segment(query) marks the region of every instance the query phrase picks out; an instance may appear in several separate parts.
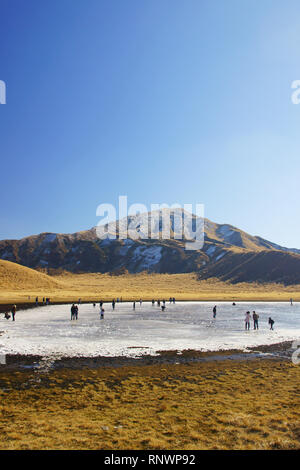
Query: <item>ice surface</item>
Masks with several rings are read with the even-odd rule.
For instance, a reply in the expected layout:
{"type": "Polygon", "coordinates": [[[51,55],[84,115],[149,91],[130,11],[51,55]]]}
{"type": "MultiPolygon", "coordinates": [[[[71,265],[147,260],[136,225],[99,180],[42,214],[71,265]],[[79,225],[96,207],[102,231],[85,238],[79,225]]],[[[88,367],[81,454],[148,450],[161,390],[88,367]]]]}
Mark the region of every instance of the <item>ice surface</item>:
{"type": "Polygon", "coordinates": [[[15,322],[5,320],[4,315],[0,315],[0,353],[44,355],[77,356],[135,356],[143,354],[154,354],[159,350],[187,349],[204,350],[237,349],[264,344],[271,344],[300,338],[300,304],[296,303],[292,306],[287,303],[239,303],[235,306],[227,302],[212,303],[208,302],[179,302],[170,305],[167,300],[165,313],[158,306],[152,306],[149,302],[137,303],[134,311],[131,303],[116,303],[114,312],[110,303],[104,304],[105,316],[101,321],[99,314],[99,304],[95,307],[91,304],[79,304],[79,320],[70,321],[70,305],[41,306],[29,310],[17,311],[15,322]],[[245,311],[256,311],[259,315],[259,330],[254,332],[251,320],[251,331],[245,331],[244,326],[245,311]],[[268,319],[269,315],[275,320],[274,331],[269,330],[268,319]],[[217,318],[213,320],[212,307],[217,304],[217,318]]]}

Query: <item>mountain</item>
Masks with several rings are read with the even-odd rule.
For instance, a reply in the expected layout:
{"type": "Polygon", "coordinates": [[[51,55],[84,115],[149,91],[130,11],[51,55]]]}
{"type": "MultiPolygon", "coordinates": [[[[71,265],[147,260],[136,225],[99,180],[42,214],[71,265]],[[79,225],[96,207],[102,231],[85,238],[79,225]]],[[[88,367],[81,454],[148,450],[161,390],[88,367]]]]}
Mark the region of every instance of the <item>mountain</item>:
{"type": "MultiPolygon", "coordinates": [[[[180,209],[172,210],[163,209],[161,219],[156,212],[132,216],[122,219],[116,223],[117,235],[125,238],[110,239],[105,232],[114,233],[114,223],[73,234],[42,233],[18,240],[0,240],[0,259],[11,261],[35,269],[44,270],[50,274],[62,269],[76,273],[85,272],[110,272],[117,275],[125,272],[134,273],[144,271],[164,273],[178,273],[197,272],[199,279],[216,278],[234,283],[241,282],[280,282],[288,285],[300,283],[300,250],[283,247],[257,236],[252,236],[233,226],[226,224],[218,224],[192,216],[194,228],[199,224],[197,233],[200,237],[202,226],[204,230],[204,247],[200,250],[185,250],[186,239],[177,239],[180,231],[180,221],[187,214],[180,209]],[[170,240],[161,238],[165,231],[164,221],[169,218],[170,223],[169,230],[171,234],[170,240]],[[125,239],[127,224],[143,238],[137,239],[133,235],[125,239]],[[152,238],[145,237],[152,227],[152,238]],[[101,239],[98,230],[102,230],[101,239]]],[[[187,237],[193,227],[186,231],[187,237]]]]}

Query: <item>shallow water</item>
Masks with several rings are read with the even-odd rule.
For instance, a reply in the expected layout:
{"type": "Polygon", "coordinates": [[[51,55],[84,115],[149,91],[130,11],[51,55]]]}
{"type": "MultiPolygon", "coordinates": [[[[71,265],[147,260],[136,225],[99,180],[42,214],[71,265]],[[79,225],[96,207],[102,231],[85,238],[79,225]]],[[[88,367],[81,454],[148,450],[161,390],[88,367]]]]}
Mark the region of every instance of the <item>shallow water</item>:
{"type": "Polygon", "coordinates": [[[241,302],[234,306],[229,302],[179,302],[175,304],[166,303],[166,312],[148,302],[143,302],[142,306],[137,302],[135,311],[132,307],[132,303],[116,303],[115,311],[110,303],[104,304],[105,318],[101,320],[99,314],[99,304],[95,307],[91,304],[80,304],[78,321],[70,321],[70,305],[50,305],[17,312],[15,321],[5,320],[2,313],[0,319],[0,354],[21,354],[62,356],[128,356],[135,357],[144,354],[154,354],[160,350],[183,350],[188,349],[216,351],[222,349],[244,349],[249,347],[300,339],[300,303],[293,304],[274,302],[270,303],[262,302],[251,303],[241,302]],[[244,326],[245,311],[255,311],[259,314],[259,330],[254,332],[252,320],[250,331],[245,331],[244,326]],[[275,320],[274,331],[270,331],[268,323],[269,315],[275,320]],[[217,317],[213,320],[212,309],[217,304],[217,317]]]}

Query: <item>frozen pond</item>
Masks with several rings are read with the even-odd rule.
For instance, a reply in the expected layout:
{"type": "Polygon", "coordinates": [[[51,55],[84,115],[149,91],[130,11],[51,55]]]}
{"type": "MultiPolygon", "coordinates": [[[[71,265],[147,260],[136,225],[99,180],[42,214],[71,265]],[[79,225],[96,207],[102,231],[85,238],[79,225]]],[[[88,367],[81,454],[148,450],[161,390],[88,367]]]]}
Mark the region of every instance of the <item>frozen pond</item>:
{"type": "Polygon", "coordinates": [[[134,311],[131,303],[117,303],[114,311],[110,303],[104,303],[105,317],[101,320],[99,314],[99,305],[80,304],[78,320],[70,321],[70,305],[58,305],[37,307],[29,310],[17,311],[15,322],[5,319],[2,313],[0,317],[0,354],[18,354],[73,356],[135,356],[143,354],[154,354],[159,350],[184,349],[207,350],[232,349],[242,349],[252,346],[277,343],[282,341],[300,339],[300,303],[294,303],[293,307],[289,303],[239,302],[234,306],[228,302],[179,302],[171,305],[167,300],[164,313],[157,305],[153,306],[150,302],[137,303],[134,311]],[[253,331],[253,321],[251,320],[250,331],[245,331],[244,319],[246,310],[255,311],[259,314],[259,331],[253,331]],[[269,315],[275,320],[274,331],[270,331],[268,323],[269,315]],[[212,309],[217,304],[217,317],[213,320],[212,309]]]}

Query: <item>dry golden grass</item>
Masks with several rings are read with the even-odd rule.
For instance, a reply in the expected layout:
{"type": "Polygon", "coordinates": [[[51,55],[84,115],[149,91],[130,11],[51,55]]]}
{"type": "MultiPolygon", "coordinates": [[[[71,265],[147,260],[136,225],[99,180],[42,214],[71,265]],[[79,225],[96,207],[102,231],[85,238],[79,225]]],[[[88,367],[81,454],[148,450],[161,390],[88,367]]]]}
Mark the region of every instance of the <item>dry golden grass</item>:
{"type": "Polygon", "coordinates": [[[21,265],[4,260],[0,260],[0,286],[2,291],[11,291],[9,290],[25,291],[29,289],[36,289],[34,288],[43,289],[57,289],[61,287],[58,281],[51,277],[47,275],[21,265]]]}
{"type": "Polygon", "coordinates": [[[103,300],[109,300],[113,298],[122,297],[124,301],[142,298],[146,300],[157,299],[167,299],[171,296],[179,300],[209,300],[213,301],[222,300],[232,301],[237,300],[288,301],[292,297],[295,301],[300,299],[300,285],[286,287],[281,284],[267,284],[249,283],[233,284],[221,282],[216,279],[205,281],[198,281],[195,273],[182,274],[153,274],[143,273],[131,275],[114,276],[99,273],[77,274],[67,273],[57,276],[48,276],[12,263],[4,262],[17,268],[18,272],[13,275],[10,268],[6,276],[0,263],[0,303],[33,302],[36,296],[43,297],[50,297],[53,302],[70,302],[80,298],[84,301],[103,300]]]}
{"type": "Polygon", "coordinates": [[[82,370],[57,370],[43,377],[41,382],[36,382],[34,372],[18,372],[7,374],[4,370],[0,371],[1,434],[0,449],[149,449],[299,449],[300,427],[299,417],[300,411],[299,383],[300,368],[291,363],[268,360],[254,360],[247,362],[219,362],[157,366],[136,366],[82,370]]]}
{"type": "Polygon", "coordinates": [[[288,301],[291,297],[295,300],[300,300],[300,285],[292,286],[284,286],[280,284],[269,284],[249,283],[231,284],[214,279],[205,281],[198,281],[196,273],[180,274],[151,274],[145,273],[117,276],[112,276],[108,274],[93,273],[79,274],[66,273],[56,276],[50,276],[20,265],[6,261],[0,260],[0,303],[9,303],[34,301],[36,296],[43,297],[50,297],[52,301],[72,301],[80,298],[84,301],[89,301],[102,299],[107,301],[113,298],[122,297],[124,301],[142,298],[146,300],[174,297],[178,300],[245,300],[288,301]]]}

